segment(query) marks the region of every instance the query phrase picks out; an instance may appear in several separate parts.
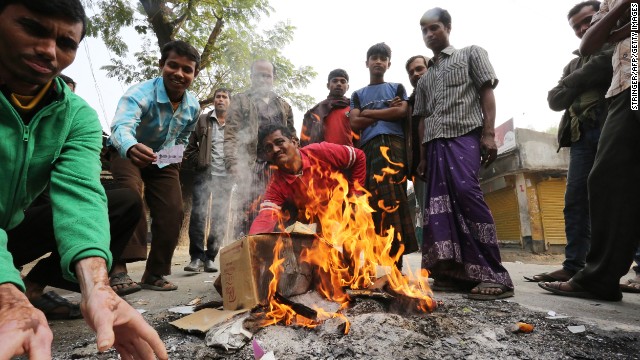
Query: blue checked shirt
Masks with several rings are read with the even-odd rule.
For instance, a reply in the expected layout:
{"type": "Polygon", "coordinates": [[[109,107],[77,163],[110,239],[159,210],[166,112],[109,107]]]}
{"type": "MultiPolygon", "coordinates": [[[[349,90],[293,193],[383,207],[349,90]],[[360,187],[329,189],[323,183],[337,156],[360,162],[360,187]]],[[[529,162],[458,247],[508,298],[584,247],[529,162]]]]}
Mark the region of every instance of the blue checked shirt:
{"type": "Polygon", "coordinates": [[[119,101],[115,116],[111,126],[111,135],[108,143],[117,149],[121,157],[126,158],[127,150],[136,144],[141,143],[151,148],[155,152],[174,145],[187,144],[190,132],[194,130],[198,117],[200,106],[196,97],[187,90],[178,109],[174,112],[161,76],[135,85],[128,89],[119,101]]]}

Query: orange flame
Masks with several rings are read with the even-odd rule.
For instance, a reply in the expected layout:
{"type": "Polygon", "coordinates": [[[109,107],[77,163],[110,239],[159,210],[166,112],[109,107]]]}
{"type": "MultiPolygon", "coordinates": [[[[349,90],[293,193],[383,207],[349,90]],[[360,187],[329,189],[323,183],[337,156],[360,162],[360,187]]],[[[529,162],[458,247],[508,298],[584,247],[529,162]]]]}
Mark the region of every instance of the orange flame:
{"type": "Polygon", "coordinates": [[[388,155],[389,147],[383,146],[382,146],[378,149],[380,149],[382,155],[390,164],[395,165],[400,167],[404,167],[404,164],[400,163],[396,163],[391,161],[388,155]]]}
{"type": "MultiPolygon", "coordinates": [[[[428,284],[428,273],[425,269],[415,276],[409,268],[406,276],[395,266],[404,250],[403,244],[394,256],[389,255],[396,230],[392,226],[381,235],[377,234],[372,216],[373,210],[369,203],[370,194],[357,182],[351,185],[340,172],[326,172],[317,164],[312,167],[312,179],[308,185],[305,217],[319,224],[318,239],[311,248],[305,249],[300,255],[299,260],[311,264],[315,270],[316,290],[324,297],[340,304],[340,311],[346,308],[350,300],[345,288],[362,289],[369,287],[378,276],[387,275],[389,289],[410,299],[416,311],[431,312],[437,307],[428,284]],[[378,273],[379,269],[383,269],[383,274],[378,273]]],[[[343,314],[329,313],[319,308],[315,308],[319,315],[318,320],[314,321],[301,316],[288,306],[279,303],[274,300],[278,280],[282,272],[282,260],[279,255],[283,242],[278,239],[278,244],[274,250],[274,262],[270,269],[274,276],[270,284],[268,321],[265,325],[280,323],[314,327],[323,319],[330,317],[340,317],[347,321],[343,314]]],[[[396,211],[398,206],[386,207],[378,204],[384,211],[391,212],[396,211]]],[[[382,172],[397,173],[397,171],[387,168],[382,172]]],[[[345,334],[349,329],[348,320],[345,327],[345,334]]],[[[387,151],[381,149],[385,157],[387,151]]]]}

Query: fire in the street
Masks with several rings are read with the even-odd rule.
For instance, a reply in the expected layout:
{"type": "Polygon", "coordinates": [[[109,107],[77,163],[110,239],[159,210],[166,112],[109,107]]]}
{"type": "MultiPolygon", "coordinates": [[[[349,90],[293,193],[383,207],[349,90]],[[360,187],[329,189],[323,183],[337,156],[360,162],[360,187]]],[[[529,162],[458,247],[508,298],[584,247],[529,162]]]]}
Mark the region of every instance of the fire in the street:
{"type": "MultiPolygon", "coordinates": [[[[349,193],[349,183],[341,173],[323,173],[319,166],[312,166],[314,173],[313,179],[308,185],[308,199],[305,216],[309,222],[319,223],[318,239],[311,248],[303,250],[299,259],[312,265],[316,272],[314,279],[316,290],[326,298],[341,304],[340,311],[346,308],[351,300],[345,290],[350,289],[365,289],[371,286],[376,279],[385,276],[387,280],[387,289],[393,295],[408,299],[405,304],[414,307],[407,312],[431,312],[437,307],[428,284],[428,273],[424,270],[415,274],[408,269],[406,274],[402,274],[395,265],[404,250],[402,245],[395,256],[389,256],[395,232],[393,227],[381,235],[376,233],[372,215],[373,210],[369,204],[370,194],[358,183],[352,185],[355,193],[349,193]]],[[[321,321],[330,317],[345,317],[338,313],[329,313],[316,307],[317,319],[310,319],[300,315],[290,306],[281,303],[276,300],[277,285],[281,274],[283,260],[279,256],[284,242],[279,239],[274,250],[274,260],[270,270],[274,275],[269,287],[269,308],[266,315],[265,326],[278,323],[311,327],[317,326],[321,321]]],[[[403,166],[389,160],[385,150],[381,150],[391,167],[403,166]]],[[[384,211],[393,212],[398,208],[393,206],[388,208],[382,207],[384,211]]],[[[349,332],[347,323],[345,333],[349,332]]],[[[397,171],[389,167],[389,171],[397,171]]]]}

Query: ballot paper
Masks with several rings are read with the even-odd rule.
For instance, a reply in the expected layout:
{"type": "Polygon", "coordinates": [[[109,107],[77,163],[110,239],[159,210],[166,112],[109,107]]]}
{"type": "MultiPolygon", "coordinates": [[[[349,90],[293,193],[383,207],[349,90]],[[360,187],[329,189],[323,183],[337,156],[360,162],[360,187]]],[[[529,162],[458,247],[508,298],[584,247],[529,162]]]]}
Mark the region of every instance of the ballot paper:
{"type": "Polygon", "coordinates": [[[160,167],[163,167],[170,164],[177,163],[181,163],[182,161],[184,151],[185,147],[181,144],[182,145],[175,145],[161,150],[157,152],[157,161],[153,163],[156,164],[160,167]]]}

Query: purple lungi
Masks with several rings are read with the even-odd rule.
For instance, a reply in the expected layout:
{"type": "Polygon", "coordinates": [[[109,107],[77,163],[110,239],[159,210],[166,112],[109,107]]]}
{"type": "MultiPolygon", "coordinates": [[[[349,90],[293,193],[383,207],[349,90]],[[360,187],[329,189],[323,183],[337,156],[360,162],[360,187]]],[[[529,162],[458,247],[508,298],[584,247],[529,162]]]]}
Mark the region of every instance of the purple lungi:
{"type": "Polygon", "coordinates": [[[426,196],[423,233],[422,266],[430,271],[435,279],[498,283],[513,289],[513,284],[507,271],[502,265],[497,240],[495,224],[489,209],[484,200],[478,179],[478,173],[480,166],[480,134],[477,130],[459,137],[446,139],[442,138],[435,139],[427,143],[426,196]]]}

